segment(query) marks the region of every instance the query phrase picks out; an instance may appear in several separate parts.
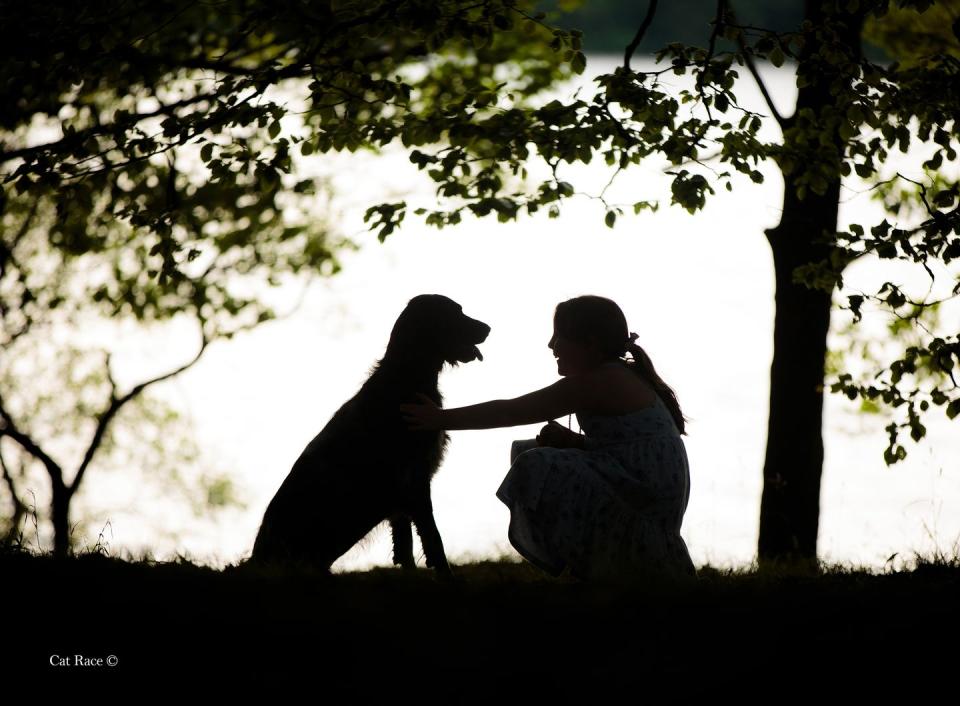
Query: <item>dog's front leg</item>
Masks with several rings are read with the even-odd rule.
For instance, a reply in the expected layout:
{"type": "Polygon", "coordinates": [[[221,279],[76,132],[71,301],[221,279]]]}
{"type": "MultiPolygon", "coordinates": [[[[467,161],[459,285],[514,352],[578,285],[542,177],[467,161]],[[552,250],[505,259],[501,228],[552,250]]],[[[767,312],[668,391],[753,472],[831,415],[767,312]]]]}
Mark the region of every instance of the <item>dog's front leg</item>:
{"type": "Polygon", "coordinates": [[[417,501],[411,513],[412,518],[419,534],[426,558],[427,566],[435,569],[438,576],[443,579],[453,579],[453,574],[445,556],[442,540],[434,519],[431,499],[428,486],[426,490],[417,501]]]}
{"type": "Polygon", "coordinates": [[[391,528],[393,544],[393,563],[400,566],[406,570],[416,570],[416,565],[413,553],[412,528],[410,518],[404,515],[394,515],[389,518],[391,528]]]}

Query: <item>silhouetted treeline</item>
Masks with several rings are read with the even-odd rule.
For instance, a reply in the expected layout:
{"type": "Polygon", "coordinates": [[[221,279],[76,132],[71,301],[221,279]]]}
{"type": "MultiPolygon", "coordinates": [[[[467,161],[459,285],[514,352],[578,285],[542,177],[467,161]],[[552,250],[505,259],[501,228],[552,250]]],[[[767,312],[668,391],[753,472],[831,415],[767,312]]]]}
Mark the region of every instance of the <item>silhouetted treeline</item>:
{"type": "MultiPolygon", "coordinates": [[[[553,14],[564,4],[563,0],[542,0],[537,5],[540,10],[550,13],[552,24],[569,29],[577,28],[584,32],[583,42],[586,51],[597,53],[621,53],[631,40],[646,14],[649,0],[585,0],[579,9],[561,15],[553,14]]],[[[717,4],[716,0],[660,0],[655,17],[638,48],[637,54],[651,54],[672,41],[707,47],[717,4]]],[[[792,0],[780,3],[767,0],[734,0],[731,4],[739,22],[780,31],[795,29],[802,20],[803,8],[802,0],[792,0]]]]}

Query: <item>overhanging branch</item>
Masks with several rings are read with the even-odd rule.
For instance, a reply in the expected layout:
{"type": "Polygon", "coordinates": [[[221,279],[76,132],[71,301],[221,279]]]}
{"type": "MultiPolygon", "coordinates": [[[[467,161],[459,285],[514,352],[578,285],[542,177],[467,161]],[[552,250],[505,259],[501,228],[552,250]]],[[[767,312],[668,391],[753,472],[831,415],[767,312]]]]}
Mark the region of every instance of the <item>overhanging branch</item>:
{"type": "Polygon", "coordinates": [[[29,147],[0,151],[0,164],[14,159],[32,156],[36,154],[54,150],[69,149],[76,145],[81,145],[89,138],[105,134],[120,127],[132,127],[143,120],[163,115],[169,115],[173,110],[207,100],[213,101],[219,94],[215,93],[205,93],[162,106],[152,111],[133,114],[120,125],[115,123],[109,124],[98,124],[82,130],[78,130],[58,140],[29,147]]]}
{"type": "Polygon", "coordinates": [[[712,31],[710,36],[707,54],[703,64],[703,69],[697,74],[696,81],[696,87],[707,113],[708,119],[713,120],[709,105],[706,101],[704,89],[704,72],[708,71],[715,52],[716,40],[724,25],[726,12],[727,0],[717,0],[717,8],[712,31]]]}
{"type": "Polygon", "coordinates": [[[650,0],[646,14],[632,41],[625,49],[624,60],[624,66],[627,70],[631,69],[630,65],[631,59],[639,44],[653,20],[657,6],[657,0],[650,0]]]}
{"type": "Polygon", "coordinates": [[[765,83],[760,76],[756,66],[741,33],[737,35],[737,41],[747,67],[754,79],[764,99],[766,104],[772,115],[782,129],[786,129],[791,122],[791,118],[786,118],[780,114],[775,105],[765,83]]]}

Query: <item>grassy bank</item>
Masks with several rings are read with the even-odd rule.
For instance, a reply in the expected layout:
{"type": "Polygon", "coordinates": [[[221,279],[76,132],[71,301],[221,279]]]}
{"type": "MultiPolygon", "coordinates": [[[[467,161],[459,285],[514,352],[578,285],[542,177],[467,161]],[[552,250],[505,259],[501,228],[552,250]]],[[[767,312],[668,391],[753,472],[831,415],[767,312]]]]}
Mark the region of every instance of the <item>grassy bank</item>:
{"type": "Polygon", "coordinates": [[[686,587],[587,583],[546,577],[528,564],[485,562],[455,567],[463,582],[440,584],[427,569],[407,575],[394,568],[328,576],[307,571],[265,572],[237,566],[220,571],[184,563],[127,562],[92,554],[63,561],[17,553],[0,556],[5,612],[4,662],[10,675],[45,672],[68,680],[83,675],[110,679],[133,673],[167,679],[186,673],[229,681],[282,673],[309,680],[326,694],[340,693],[337,703],[365,703],[370,690],[418,693],[426,703],[482,702],[521,693],[555,701],[611,702],[615,693],[630,702],[738,701],[772,703],[801,698],[946,695],[957,691],[957,637],[960,632],[960,561],[920,561],[914,570],[881,574],[840,568],[727,571],[702,567],[696,584],[686,587]],[[77,654],[94,661],[89,667],[72,664],[77,654]],[[118,665],[105,665],[112,654],[118,665]]]}

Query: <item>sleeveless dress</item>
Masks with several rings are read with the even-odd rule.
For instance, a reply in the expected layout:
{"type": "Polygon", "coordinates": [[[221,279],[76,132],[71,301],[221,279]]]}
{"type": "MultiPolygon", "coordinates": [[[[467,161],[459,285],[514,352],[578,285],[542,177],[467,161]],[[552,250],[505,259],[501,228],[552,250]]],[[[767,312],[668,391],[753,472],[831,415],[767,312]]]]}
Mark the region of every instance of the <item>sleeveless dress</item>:
{"type": "Polygon", "coordinates": [[[536,446],[536,440],[517,441],[513,443],[511,468],[495,494],[512,512],[507,537],[522,557],[554,576],[559,576],[567,566],[573,576],[586,580],[632,578],[686,580],[695,578],[696,571],[680,531],[690,492],[689,465],[683,440],[665,403],[657,395],[654,405],[625,415],[605,416],[576,413],[585,436],[585,449],[560,449],[536,446]]]}

